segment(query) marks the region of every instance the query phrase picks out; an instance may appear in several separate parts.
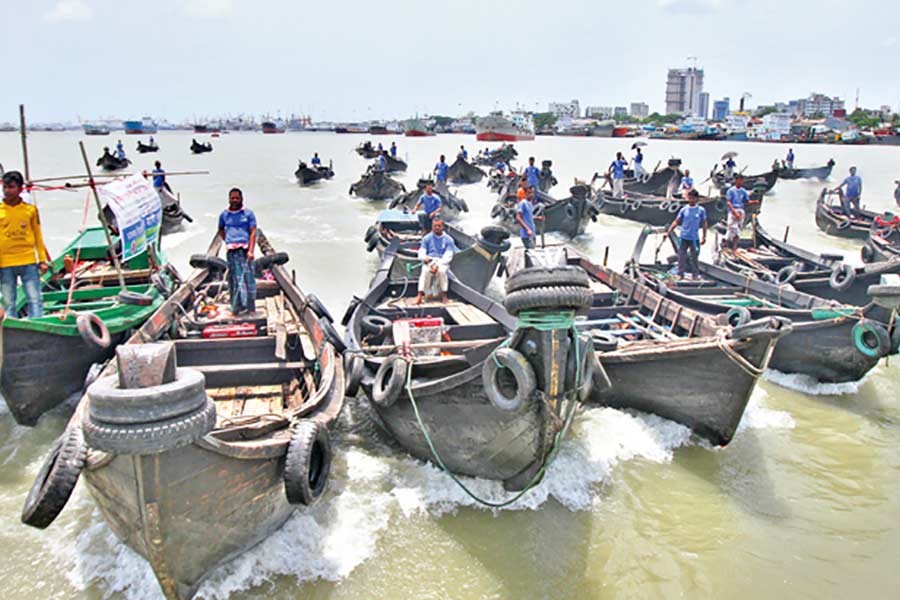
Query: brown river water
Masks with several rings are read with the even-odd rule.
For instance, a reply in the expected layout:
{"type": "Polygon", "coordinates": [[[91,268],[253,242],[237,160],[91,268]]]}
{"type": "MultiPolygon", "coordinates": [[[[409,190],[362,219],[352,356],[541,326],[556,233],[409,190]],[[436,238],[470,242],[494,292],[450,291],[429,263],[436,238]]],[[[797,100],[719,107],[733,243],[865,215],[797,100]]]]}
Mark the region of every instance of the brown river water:
{"type": "MultiPolygon", "coordinates": [[[[756,389],[736,439],[725,449],[710,448],[690,436],[682,426],[648,415],[598,408],[585,410],[542,484],[507,510],[491,511],[476,506],[443,473],[379,441],[359,405],[350,403],[341,419],[330,490],[313,509],[300,510],[269,539],[215,572],[200,590],[203,598],[754,598],[900,598],[900,441],[900,368],[882,363],[858,384],[822,385],[770,371],[756,389]]],[[[229,134],[213,140],[212,154],[190,155],[190,132],[160,132],[158,155],[134,153],[135,136],[121,137],[137,169],[150,168],[157,157],[168,170],[206,169],[211,175],[169,178],[195,223],[162,241],[169,258],[185,273],[189,254],[205,250],[232,185],[244,188],[246,202],[273,243],[289,253],[301,287],[317,294],[335,314],[341,314],[353,295],[363,293],[378,261],[365,251],[362,235],[382,207],[348,196],[348,189],[367,164],[352,149],[365,137],[325,133],[229,134]],[[334,163],[336,178],[315,188],[298,188],[293,176],[299,158],[309,160],[314,151],[334,163]]],[[[32,429],[17,426],[3,405],[0,410],[0,584],[3,598],[161,598],[151,568],[113,536],[81,484],[57,522],[40,532],[19,523],[24,498],[53,439],[61,432],[72,406],[59,407],[32,429]]],[[[859,243],[826,237],[814,226],[813,211],[822,182],[781,180],[764,202],[761,223],[780,235],[789,224],[791,241],[815,251],[843,252],[851,262],[859,263],[859,243]]],[[[794,146],[797,166],[815,166],[836,159],[831,186],[854,164],[864,180],[863,203],[880,211],[893,206],[894,180],[900,178],[900,147],[794,146]]],[[[551,158],[560,184],[550,192],[561,197],[572,181],[606,169],[616,150],[627,151],[632,140],[575,138],[542,138],[517,144],[521,157],[551,158]]],[[[647,167],[677,155],[700,183],[721,154],[734,149],[748,173],[764,172],[788,151],[782,144],[652,141],[645,149],[647,167]]],[[[118,137],[84,138],[79,133],[34,133],[28,138],[33,178],[83,173],[77,140],[84,139],[92,161],[118,137]]],[[[85,191],[38,193],[47,246],[57,253],[81,226],[85,191]]],[[[411,167],[400,179],[409,187],[445,153],[452,159],[461,143],[472,153],[482,146],[470,135],[413,139],[378,137],[387,147],[394,139],[411,167]]],[[[613,266],[624,264],[641,226],[602,215],[575,244],[599,261],[608,245],[613,266]]],[[[471,209],[461,225],[472,232],[488,223],[493,195],[481,184],[460,188],[471,209]]],[[[0,134],[0,160],[6,169],[22,168],[18,134],[0,134]]],[[[470,482],[483,495],[500,500],[504,491],[488,481],[470,482]]]]}

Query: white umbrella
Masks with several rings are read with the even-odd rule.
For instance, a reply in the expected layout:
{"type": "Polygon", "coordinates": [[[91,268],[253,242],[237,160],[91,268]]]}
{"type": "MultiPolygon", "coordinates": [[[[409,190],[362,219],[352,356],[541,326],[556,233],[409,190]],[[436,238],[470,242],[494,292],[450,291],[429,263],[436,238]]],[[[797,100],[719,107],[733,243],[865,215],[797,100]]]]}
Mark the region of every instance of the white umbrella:
{"type": "Polygon", "coordinates": [[[726,160],[731,158],[735,158],[739,154],[737,152],[731,151],[732,152],[727,152],[722,156],[721,160],[726,160]]]}

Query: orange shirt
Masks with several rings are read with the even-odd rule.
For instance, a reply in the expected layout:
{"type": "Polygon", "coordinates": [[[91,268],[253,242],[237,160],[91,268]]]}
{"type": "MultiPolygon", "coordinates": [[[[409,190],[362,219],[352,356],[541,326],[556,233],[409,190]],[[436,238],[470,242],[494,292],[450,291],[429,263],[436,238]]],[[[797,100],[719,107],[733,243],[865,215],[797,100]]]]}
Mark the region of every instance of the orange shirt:
{"type": "Polygon", "coordinates": [[[17,204],[11,205],[4,201],[0,203],[0,268],[23,266],[48,261],[43,240],[38,211],[36,207],[21,201],[17,204]]]}

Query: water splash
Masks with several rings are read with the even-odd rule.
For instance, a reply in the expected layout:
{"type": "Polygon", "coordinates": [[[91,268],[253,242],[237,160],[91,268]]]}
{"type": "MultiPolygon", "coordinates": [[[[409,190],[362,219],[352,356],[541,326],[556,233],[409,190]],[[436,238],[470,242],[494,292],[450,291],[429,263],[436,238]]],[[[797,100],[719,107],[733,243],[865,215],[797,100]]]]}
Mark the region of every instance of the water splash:
{"type": "Polygon", "coordinates": [[[786,388],[812,395],[822,395],[835,396],[856,394],[868,378],[869,374],[859,381],[840,383],[826,383],[820,382],[807,375],[795,373],[788,374],[772,369],[767,369],[764,373],[764,379],[786,388]]]}

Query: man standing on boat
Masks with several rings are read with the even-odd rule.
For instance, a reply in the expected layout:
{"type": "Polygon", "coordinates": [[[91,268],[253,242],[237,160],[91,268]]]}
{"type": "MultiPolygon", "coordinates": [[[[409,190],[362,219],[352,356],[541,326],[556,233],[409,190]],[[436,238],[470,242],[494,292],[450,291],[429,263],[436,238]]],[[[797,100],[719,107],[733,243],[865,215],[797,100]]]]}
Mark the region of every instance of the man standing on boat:
{"type": "Polygon", "coordinates": [[[606,176],[612,176],[613,198],[624,198],[624,187],[625,169],[627,164],[621,152],[616,152],[616,159],[611,163],[606,176]]]}
{"type": "Polygon", "coordinates": [[[690,170],[686,169],[680,183],[679,190],[680,195],[683,199],[687,199],[689,195],[690,191],[694,189],[694,181],[690,174],[690,170]]]}
{"type": "Polygon", "coordinates": [[[152,177],[152,186],[157,193],[160,193],[164,188],[170,191],[172,190],[168,185],[166,179],[166,173],[164,169],[162,169],[160,160],[154,162],[155,169],[149,173],[152,177]]]}
{"type": "Polygon", "coordinates": [[[794,154],[792,148],[789,148],[788,154],[787,154],[785,163],[787,169],[793,169],[794,161],[794,154]]]}
{"type": "Polygon", "coordinates": [[[390,154],[392,158],[396,158],[397,156],[397,147],[395,142],[392,142],[390,149],[390,154]]]}
{"type": "Polygon", "coordinates": [[[123,144],[121,140],[118,140],[116,147],[116,157],[121,160],[125,159],[126,157],[123,144]]]}
{"type": "Polygon", "coordinates": [[[531,249],[535,248],[535,228],[534,205],[533,201],[534,195],[534,187],[528,187],[525,196],[519,200],[516,209],[516,220],[520,226],[520,238],[525,249],[531,249]]]}
{"type": "Polygon", "coordinates": [[[737,174],[733,186],[729,188],[726,194],[726,201],[728,209],[727,232],[725,238],[725,242],[732,241],[732,250],[736,251],[742,228],[743,229],[745,214],[745,206],[749,199],[749,194],[743,187],[744,178],[742,174],[737,174]]]}
{"type": "Polygon", "coordinates": [[[438,216],[433,219],[431,232],[424,236],[420,245],[418,256],[423,262],[422,270],[419,281],[418,293],[415,303],[421,304],[427,292],[431,291],[436,284],[439,288],[442,302],[446,303],[448,299],[447,293],[449,286],[448,269],[454,253],[458,251],[452,238],[443,232],[443,220],[438,216]]]}
{"type": "Polygon", "coordinates": [[[374,166],[375,170],[382,171],[386,171],[387,160],[386,156],[387,152],[382,150],[376,159],[374,166]]]}
{"type": "Polygon", "coordinates": [[[449,166],[446,163],[444,154],[439,156],[439,161],[435,166],[433,172],[436,178],[436,185],[437,189],[440,194],[447,194],[448,189],[447,186],[447,179],[449,166]]]}
{"type": "Polygon", "coordinates": [[[635,179],[642,182],[646,174],[642,164],[644,156],[643,156],[640,145],[636,149],[636,154],[633,160],[634,168],[634,175],[635,179]]]}
{"type": "Polygon", "coordinates": [[[860,200],[862,189],[862,179],[856,174],[858,169],[854,166],[849,169],[849,176],[844,179],[840,185],[832,191],[840,194],[842,205],[846,214],[851,217],[860,210],[860,200]],[[846,187],[846,191],[842,190],[846,187]]]}
{"type": "Polygon", "coordinates": [[[525,182],[527,187],[534,186],[536,189],[539,185],[540,171],[535,165],[535,157],[529,157],[528,162],[528,166],[524,169],[523,174],[525,178],[525,182]]]}
{"type": "Polygon", "coordinates": [[[412,212],[417,215],[423,235],[432,230],[432,226],[433,220],[439,216],[442,206],[442,201],[440,197],[434,193],[433,183],[429,182],[425,186],[425,192],[418,200],[412,212]],[[419,212],[420,206],[424,212],[419,212]]]}
{"type": "Polygon", "coordinates": [[[17,282],[21,280],[26,299],[29,318],[38,318],[43,316],[40,275],[47,272],[49,260],[43,239],[39,215],[36,207],[23,201],[21,196],[24,186],[24,179],[19,171],[11,171],[3,174],[3,201],[0,205],[0,292],[4,311],[11,312],[15,316],[17,296],[17,282]]]}
{"type": "Polygon", "coordinates": [[[254,312],[256,308],[256,284],[253,263],[257,225],[254,213],[244,207],[242,191],[238,188],[232,188],[229,193],[229,207],[220,214],[218,225],[218,233],[225,243],[228,268],[228,282],[232,313],[237,315],[243,312],[254,312]]]}
{"type": "Polygon", "coordinates": [[[321,160],[319,157],[318,153],[316,152],[312,158],[310,162],[313,167],[317,167],[321,165],[321,160]]]}
{"type": "Polygon", "coordinates": [[[671,234],[677,225],[681,227],[679,238],[678,259],[678,273],[680,277],[685,278],[689,268],[694,279],[699,279],[699,256],[700,246],[705,244],[707,232],[707,215],[704,207],[698,205],[699,193],[694,189],[690,189],[687,194],[688,205],[681,208],[675,220],[670,224],[667,233],[671,234]],[[699,234],[702,225],[702,238],[699,234]]]}
{"type": "Polygon", "coordinates": [[[458,157],[463,159],[465,161],[469,160],[468,159],[468,153],[466,150],[463,145],[460,145],[460,150],[458,154],[458,157]]]}
{"type": "Polygon", "coordinates": [[[729,156],[724,164],[724,176],[728,181],[733,177],[736,164],[733,157],[729,156]]]}

